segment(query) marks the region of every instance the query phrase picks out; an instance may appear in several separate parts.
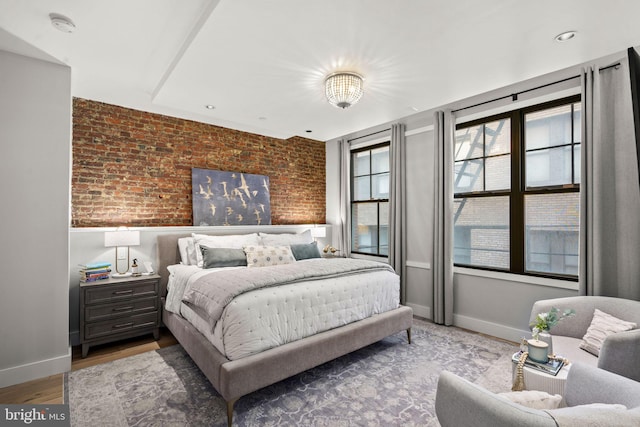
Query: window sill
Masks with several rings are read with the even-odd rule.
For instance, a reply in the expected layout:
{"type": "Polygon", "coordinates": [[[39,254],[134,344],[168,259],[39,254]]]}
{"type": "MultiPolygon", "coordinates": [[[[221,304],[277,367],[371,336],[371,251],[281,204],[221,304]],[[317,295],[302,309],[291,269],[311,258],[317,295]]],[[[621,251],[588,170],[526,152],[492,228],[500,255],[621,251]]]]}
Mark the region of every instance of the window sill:
{"type": "Polygon", "coordinates": [[[542,277],[530,276],[516,274],[474,269],[462,267],[453,267],[454,274],[458,274],[462,275],[488,278],[507,281],[543,286],[557,288],[572,290],[578,291],[578,283],[573,281],[569,281],[542,277]]]}

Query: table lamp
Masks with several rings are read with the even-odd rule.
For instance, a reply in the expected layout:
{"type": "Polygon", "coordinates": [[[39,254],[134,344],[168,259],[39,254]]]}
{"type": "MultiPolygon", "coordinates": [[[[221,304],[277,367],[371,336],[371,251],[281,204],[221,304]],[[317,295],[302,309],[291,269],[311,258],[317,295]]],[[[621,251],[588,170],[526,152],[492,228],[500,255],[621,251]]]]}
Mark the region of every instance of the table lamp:
{"type": "Polygon", "coordinates": [[[136,246],[140,245],[140,231],[129,230],[127,227],[120,227],[115,231],[109,231],[105,232],[105,247],[115,247],[116,256],[115,261],[115,267],[116,273],[112,273],[111,277],[118,278],[131,276],[132,273],[129,272],[130,254],[129,246],[136,246]],[[118,267],[118,247],[127,247],[127,260],[126,269],[122,272],[118,267]]]}

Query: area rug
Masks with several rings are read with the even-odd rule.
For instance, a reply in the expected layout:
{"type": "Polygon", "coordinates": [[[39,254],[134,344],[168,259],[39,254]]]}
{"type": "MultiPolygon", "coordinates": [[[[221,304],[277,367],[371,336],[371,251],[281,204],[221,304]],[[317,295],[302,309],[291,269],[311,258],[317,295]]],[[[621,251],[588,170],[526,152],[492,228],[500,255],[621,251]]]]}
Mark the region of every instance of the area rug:
{"type": "MultiPolygon", "coordinates": [[[[412,345],[407,344],[406,333],[402,332],[355,352],[243,397],[235,405],[234,426],[426,426],[438,426],[434,405],[438,375],[443,370],[448,370],[495,392],[508,391],[511,385],[511,355],[517,350],[514,345],[452,327],[440,326],[417,320],[412,330],[412,345]]],[[[226,404],[179,345],[174,346],[71,372],[65,375],[65,397],[70,406],[71,425],[78,426],[226,426],[226,404]]]]}

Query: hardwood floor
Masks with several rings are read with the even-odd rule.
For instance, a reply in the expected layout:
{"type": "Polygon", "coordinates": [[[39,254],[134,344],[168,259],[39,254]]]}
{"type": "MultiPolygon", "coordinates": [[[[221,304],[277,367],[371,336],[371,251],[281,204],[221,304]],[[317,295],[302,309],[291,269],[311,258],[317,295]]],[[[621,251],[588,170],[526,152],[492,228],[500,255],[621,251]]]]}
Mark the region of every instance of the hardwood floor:
{"type": "MultiPolygon", "coordinates": [[[[82,360],[80,346],[73,348],[72,363],[72,371],[95,365],[154,350],[176,344],[177,342],[169,330],[162,328],[160,340],[155,341],[151,335],[93,347],[92,346],[87,357],[82,360]]],[[[59,404],[63,403],[64,392],[63,387],[63,374],[55,375],[3,388],[0,388],[0,403],[7,404],[59,404]]]]}

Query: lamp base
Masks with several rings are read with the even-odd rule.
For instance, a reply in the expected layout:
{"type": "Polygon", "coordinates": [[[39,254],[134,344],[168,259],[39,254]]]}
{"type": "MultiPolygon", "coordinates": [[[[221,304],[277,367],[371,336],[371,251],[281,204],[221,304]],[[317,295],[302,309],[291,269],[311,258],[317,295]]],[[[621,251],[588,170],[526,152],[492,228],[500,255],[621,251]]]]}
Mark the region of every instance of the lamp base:
{"type": "Polygon", "coordinates": [[[117,278],[115,279],[122,278],[131,277],[132,275],[131,271],[126,273],[113,273],[111,274],[111,278],[117,278]]]}

